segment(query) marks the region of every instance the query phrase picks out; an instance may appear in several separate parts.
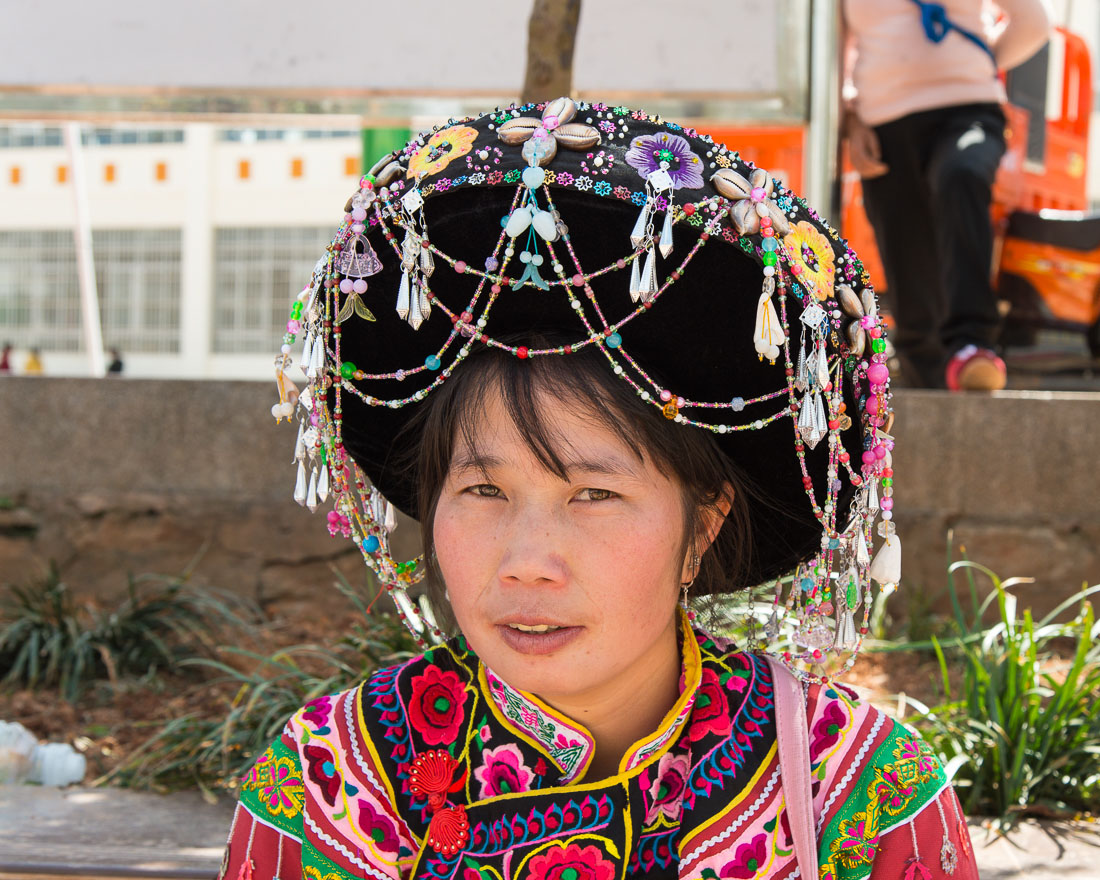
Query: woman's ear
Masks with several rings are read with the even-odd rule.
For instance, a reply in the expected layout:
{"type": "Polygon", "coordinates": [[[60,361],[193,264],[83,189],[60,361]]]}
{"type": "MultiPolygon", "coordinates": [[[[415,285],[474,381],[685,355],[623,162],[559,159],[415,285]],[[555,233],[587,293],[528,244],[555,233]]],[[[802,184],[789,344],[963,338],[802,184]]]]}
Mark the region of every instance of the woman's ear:
{"type": "Polygon", "coordinates": [[[708,549],[719,533],[732,507],[735,496],[735,489],[730,483],[726,483],[715,503],[702,511],[700,526],[701,530],[697,538],[698,546],[698,552],[700,556],[708,549]]]}

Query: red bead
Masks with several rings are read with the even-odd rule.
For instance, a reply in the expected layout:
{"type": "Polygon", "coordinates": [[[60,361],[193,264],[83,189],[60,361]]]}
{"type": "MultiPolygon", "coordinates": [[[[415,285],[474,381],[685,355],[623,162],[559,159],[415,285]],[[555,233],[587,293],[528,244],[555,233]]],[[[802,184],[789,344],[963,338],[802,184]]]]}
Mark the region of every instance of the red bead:
{"type": "Polygon", "coordinates": [[[688,203],[683,206],[683,213],[687,216],[692,216],[696,211],[696,207],[693,203],[688,203]]]}
{"type": "Polygon", "coordinates": [[[524,346],[521,346],[516,349],[516,355],[521,359],[526,359],[528,356],[528,348],[524,346]]]}
{"type": "Polygon", "coordinates": [[[830,430],[836,430],[839,426],[839,420],[829,420],[827,424],[830,430]]]}
{"type": "Polygon", "coordinates": [[[767,228],[772,226],[772,221],[770,217],[762,217],[760,220],[760,227],[767,228]]]}
{"type": "Polygon", "coordinates": [[[707,232],[703,232],[700,236],[701,240],[705,241],[709,240],[710,236],[711,235],[707,232]]]}
{"type": "Polygon", "coordinates": [[[576,287],[583,287],[585,283],[584,275],[577,273],[572,278],[572,284],[576,287]]]}

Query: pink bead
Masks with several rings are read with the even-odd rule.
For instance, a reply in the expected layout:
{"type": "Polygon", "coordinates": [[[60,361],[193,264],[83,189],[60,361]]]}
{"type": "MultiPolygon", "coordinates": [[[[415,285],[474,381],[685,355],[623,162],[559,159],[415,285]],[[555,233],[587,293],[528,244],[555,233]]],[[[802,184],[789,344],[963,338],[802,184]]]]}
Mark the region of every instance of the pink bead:
{"type": "Polygon", "coordinates": [[[459,274],[464,274],[467,270],[467,265],[465,261],[459,260],[455,262],[454,267],[455,271],[459,274]]]}
{"type": "Polygon", "coordinates": [[[885,447],[881,445],[876,445],[873,450],[874,457],[879,460],[884,459],[886,455],[886,451],[885,447]]]}
{"type": "Polygon", "coordinates": [[[873,363],[867,370],[867,376],[869,381],[874,384],[885,385],[889,378],[889,369],[885,364],[879,363],[873,363]]]}
{"type": "Polygon", "coordinates": [[[536,128],[533,134],[533,139],[540,140],[547,137],[548,132],[546,128],[541,126],[538,128],[536,128]]]}
{"type": "Polygon", "coordinates": [[[660,399],[664,402],[668,402],[671,398],[671,392],[666,389],[660,392],[660,399]]]}
{"type": "Polygon", "coordinates": [[[868,331],[868,335],[873,338],[880,338],[882,335],[882,328],[876,326],[869,330],[868,331]]]}
{"type": "Polygon", "coordinates": [[[572,284],[576,287],[583,287],[585,282],[584,276],[580,273],[576,273],[572,278],[572,284]]]}
{"type": "Polygon", "coordinates": [[[368,284],[365,279],[355,279],[353,283],[353,289],[356,293],[361,294],[367,292],[368,284]]]}
{"type": "Polygon", "coordinates": [[[866,403],[866,412],[873,415],[878,413],[879,409],[879,398],[873,394],[868,396],[866,403]]]}
{"type": "Polygon", "coordinates": [[[865,316],[860,319],[860,324],[864,329],[868,330],[876,326],[877,320],[876,316],[870,315],[872,316],[865,316]]]}
{"type": "Polygon", "coordinates": [[[861,457],[862,461],[865,465],[870,465],[874,464],[876,460],[875,455],[871,450],[868,450],[863,452],[861,457]]]}
{"type": "Polygon", "coordinates": [[[352,219],[357,222],[361,223],[366,219],[367,213],[365,209],[361,207],[356,207],[351,213],[352,219]]]}
{"type": "Polygon", "coordinates": [[[353,215],[347,212],[344,216],[344,221],[345,223],[349,223],[353,221],[353,215]]]}
{"type": "Polygon", "coordinates": [[[677,397],[676,399],[677,407],[682,407],[684,406],[686,402],[684,398],[682,397],[677,397]]]}
{"type": "Polygon", "coordinates": [[[886,510],[891,510],[893,506],[893,501],[892,497],[886,497],[880,498],[880,505],[881,509],[886,510]]]}
{"type": "Polygon", "coordinates": [[[299,321],[292,319],[287,322],[286,328],[288,333],[296,334],[300,331],[301,327],[299,321]]]}
{"type": "Polygon", "coordinates": [[[491,292],[494,294],[499,294],[501,289],[498,284],[492,284],[491,287],[491,292]]]}
{"type": "Polygon", "coordinates": [[[543,118],[542,123],[543,127],[547,130],[554,130],[559,126],[560,122],[559,117],[555,115],[550,115],[543,118]]]}
{"type": "Polygon", "coordinates": [[[803,270],[801,265],[797,263],[791,263],[789,268],[792,273],[797,276],[802,274],[803,270]]]}
{"type": "Polygon", "coordinates": [[[345,278],[340,281],[339,285],[341,292],[346,294],[352,292],[353,288],[353,281],[349,278],[345,278]]]}
{"type": "Polygon", "coordinates": [[[766,192],[764,188],[760,187],[756,187],[751,190],[750,197],[753,202],[762,202],[766,197],[766,192]]]}
{"type": "Polygon", "coordinates": [[[624,259],[618,259],[616,262],[616,267],[619,269],[624,269],[626,264],[624,259]]]}

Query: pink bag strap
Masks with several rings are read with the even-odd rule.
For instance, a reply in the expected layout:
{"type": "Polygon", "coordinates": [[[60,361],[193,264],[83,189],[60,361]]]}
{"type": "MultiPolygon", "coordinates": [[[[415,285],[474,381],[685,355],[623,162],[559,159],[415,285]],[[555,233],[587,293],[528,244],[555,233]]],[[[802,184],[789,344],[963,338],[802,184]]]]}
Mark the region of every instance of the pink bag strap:
{"type": "Polygon", "coordinates": [[[776,709],[777,744],[781,776],[797,862],[802,880],[818,880],[818,864],[809,754],[809,735],[804,698],[801,683],[780,661],[768,655],[767,660],[772,672],[776,709]]]}

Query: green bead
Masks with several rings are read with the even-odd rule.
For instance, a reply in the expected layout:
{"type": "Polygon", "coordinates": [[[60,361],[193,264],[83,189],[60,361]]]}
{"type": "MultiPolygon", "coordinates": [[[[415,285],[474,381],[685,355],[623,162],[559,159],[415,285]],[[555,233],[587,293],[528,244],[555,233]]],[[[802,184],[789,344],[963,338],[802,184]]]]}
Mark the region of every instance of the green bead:
{"type": "Polygon", "coordinates": [[[886,348],[886,344],[884,340],[880,338],[873,339],[871,345],[873,352],[878,353],[883,353],[886,348]]]}
{"type": "Polygon", "coordinates": [[[884,478],[882,481],[882,485],[885,487],[891,487],[893,484],[893,478],[884,478]]]}
{"type": "Polygon", "coordinates": [[[293,306],[291,312],[292,317],[296,319],[300,318],[302,313],[303,308],[302,303],[296,302],[293,306]]]}
{"type": "Polygon", "coordinates": [[[348,379],[352,378],[357,370],[356,366],[351,361],[346,361],[341,364],[340,371],[343,378],[348,379]]]}
{"type": "Polygon", "coordinates": [[[778,257],[776,253],[770,251],[763,254],[763,264],[766,266],[775,266],[778,262],[778,257]]]}

